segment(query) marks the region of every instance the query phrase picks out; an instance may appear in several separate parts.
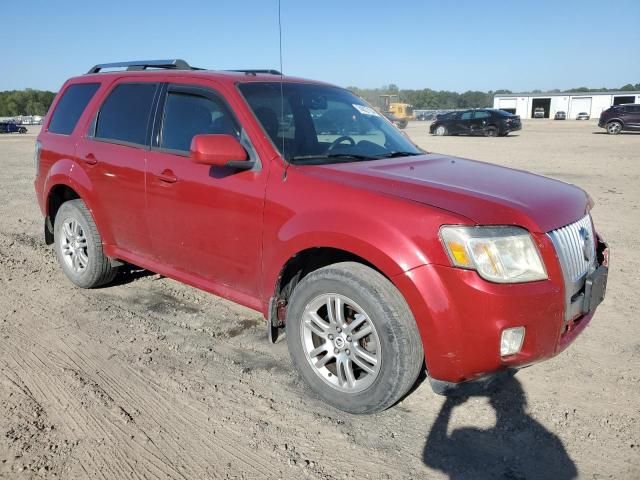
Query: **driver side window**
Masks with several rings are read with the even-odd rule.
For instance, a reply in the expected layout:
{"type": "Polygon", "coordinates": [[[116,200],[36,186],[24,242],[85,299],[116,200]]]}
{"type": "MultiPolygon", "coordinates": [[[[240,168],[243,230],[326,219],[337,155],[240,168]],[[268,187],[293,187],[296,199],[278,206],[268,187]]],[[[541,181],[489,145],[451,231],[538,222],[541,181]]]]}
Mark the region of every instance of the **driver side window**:
{"type": "Polygon", "coordinates": [[[189,152],[192,138],[199,134],[226,134],[239,137],[239,128],[225,106],[221,101],[208,97],[194,94],[169,91],[167,96],[164,108],[164,114],[160,142],[160,148],[165,149],[189,152]]]}

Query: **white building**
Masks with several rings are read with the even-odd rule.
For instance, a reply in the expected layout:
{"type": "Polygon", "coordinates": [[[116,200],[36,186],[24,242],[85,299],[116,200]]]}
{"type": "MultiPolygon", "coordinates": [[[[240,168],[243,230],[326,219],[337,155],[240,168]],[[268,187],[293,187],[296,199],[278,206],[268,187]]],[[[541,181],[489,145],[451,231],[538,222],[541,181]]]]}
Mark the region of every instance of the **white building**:
{"type": "Polygon", "coordinates": [[[523,119],[532,118],[534,109],[543,107],[545,114],[545,118],[553,118],[558,111],[564,111],[569,119],[575,119],[579,112],[588,112],[592,118],[598,118],[601,112],[613,105],[628,103],[640,103],[640,91],[608,91],[606,92],[589,92],[579,93],[575,92],[563,93],[534,93],[500,94],[494,96],[494,108],[505,110],[518,115],[523,119]]]}

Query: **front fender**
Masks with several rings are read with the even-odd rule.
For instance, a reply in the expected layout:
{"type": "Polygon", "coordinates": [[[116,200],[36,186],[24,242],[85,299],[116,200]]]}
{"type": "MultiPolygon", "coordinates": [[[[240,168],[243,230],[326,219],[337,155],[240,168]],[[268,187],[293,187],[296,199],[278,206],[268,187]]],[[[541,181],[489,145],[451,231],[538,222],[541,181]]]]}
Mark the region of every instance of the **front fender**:
{"type": "Polygon", "coordinates": [[[266,211],[265,220],[263,298],[268,299],[273,293],[282,269],[291,258],[305,250],[324,247],[342,250],[362,258],[390,278],[422,265],[431,263],[448,264],[448,260],[439,240],[438,233],[440,225],[458,221],[447,212],[431,207],[386,197],[378,197],[375,205],[376,212],[368,211],[360,205],[345,202],[338,205],[325,205],[295,213],[291,209],[276,208],[266,211]]]}

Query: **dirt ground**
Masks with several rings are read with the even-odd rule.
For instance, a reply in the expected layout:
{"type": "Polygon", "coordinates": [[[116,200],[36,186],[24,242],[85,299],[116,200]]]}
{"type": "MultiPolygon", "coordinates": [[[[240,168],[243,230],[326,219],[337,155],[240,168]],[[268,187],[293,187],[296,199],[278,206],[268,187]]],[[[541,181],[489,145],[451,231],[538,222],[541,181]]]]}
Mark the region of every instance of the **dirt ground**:
{"type": "Polygon", "coordinates": [[[521,371],[498,391],[455,401],[436,396],[424,381],[401,403],[377,416],[351,416],[323,405],[311,396],[290,366],[285,343],[269,346],[260,314],[146,271],[129,271],[119,276],[114,286],[90,291],[73,288],[58,268],[52,250],[43,244],[41,219],[32,188],[34,135],[0,135],[0,478],[128,479],[149,478],[194,479],[216,478],[405,479],[429,478],[586,479],[640,479],[640,240],[640,134],[606,135],[592,122],[525,121],[523,130],[506,138],[430,137],[427,122],[410,123],[406,133],[428,150],[488,161],[552,176],[585,188],[595,198],[594,221],[612,247],[612,263],[608,295],[588,329],[568,350],[554,359],[521,371]]]}

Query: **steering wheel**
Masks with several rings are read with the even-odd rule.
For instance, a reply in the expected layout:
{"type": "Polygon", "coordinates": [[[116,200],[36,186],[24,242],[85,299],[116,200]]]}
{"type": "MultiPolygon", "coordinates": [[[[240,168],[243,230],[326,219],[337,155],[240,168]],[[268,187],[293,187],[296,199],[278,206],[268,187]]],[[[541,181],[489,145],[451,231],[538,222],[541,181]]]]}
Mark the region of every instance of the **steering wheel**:
{"type": "Polygon", "coordinates": [[[334,140],[328,148],[328,151],[332,151],[334,149],[340,144],[345,141],[349,141],[349,142],[351,146],[355,146],[356,144],[355,140],[352,137],[348,136],[341,136],[334,140]]]}

